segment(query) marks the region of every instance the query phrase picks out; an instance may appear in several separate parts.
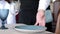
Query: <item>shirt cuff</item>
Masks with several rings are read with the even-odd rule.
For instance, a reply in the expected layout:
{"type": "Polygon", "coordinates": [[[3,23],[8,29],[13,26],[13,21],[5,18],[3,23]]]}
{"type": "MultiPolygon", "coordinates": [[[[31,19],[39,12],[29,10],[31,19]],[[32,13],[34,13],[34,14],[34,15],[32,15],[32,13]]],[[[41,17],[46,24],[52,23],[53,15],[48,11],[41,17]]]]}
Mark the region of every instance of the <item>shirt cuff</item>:
{"type": "Polygon", "coordinates": [[[46,10],[46,9],[49,5],[50,4],[50,0],[40,0],[39,3],[38,10],[43,9],[41,10],[46,10]]]}

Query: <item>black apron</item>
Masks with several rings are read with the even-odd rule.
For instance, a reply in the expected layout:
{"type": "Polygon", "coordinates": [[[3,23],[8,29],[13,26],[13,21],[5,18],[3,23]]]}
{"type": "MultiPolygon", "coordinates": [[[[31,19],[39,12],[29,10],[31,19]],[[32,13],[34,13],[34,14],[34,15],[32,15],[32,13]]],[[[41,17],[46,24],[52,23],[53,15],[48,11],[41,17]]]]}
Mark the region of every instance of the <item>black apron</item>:
{"type": "Polygon", "coordinates": [[[36,21],[36,15],[38,7],[39,1],[40,0],[20,0],[21,4],[20,9],[20,14],[19,12],[20,16],[19,14],[20,18],[19,16],[19,22],[22,23],[29,25],[34,25],[36,21]]]}
{"type": "Polygon", "coordinates": [[[19,15],[20,13],[19,22],[22,23],[29,25],[33,25],[36,21],[36,15],[38,7],[39,1],[40,0],[20,0],[21,4],[20,8],[20,12],[19,15]]]}

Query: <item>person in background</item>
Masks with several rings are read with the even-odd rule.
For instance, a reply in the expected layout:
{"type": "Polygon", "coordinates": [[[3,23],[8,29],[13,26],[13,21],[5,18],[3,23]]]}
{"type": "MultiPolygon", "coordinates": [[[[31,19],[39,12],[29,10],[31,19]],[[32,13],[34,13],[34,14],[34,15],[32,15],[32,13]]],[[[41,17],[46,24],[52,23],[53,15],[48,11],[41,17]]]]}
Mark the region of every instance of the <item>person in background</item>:
{"type": "Polygon", "coordinates": [[[7,24],[16,24],[16,16],[18,13],[19,12],[18,9],[15,8],[15,4],[13,0],[6,0],[9,4],[10,5],[9,10],[9,14],[7,18],[7,24]]]}
{"type": "Polygon", "coordinates": [[[50,4],[50,0],[40,0],[39,2],[38,11],[36,17],[36,21],[35,25],[38,25],[39,23],[39,26],[45,26],[45,21],[46,23],[45,18],[45,12],[43,11],[47,11],[46,10],[50,4]]]}
{"type": "Polygon", "coordinates": [[[46,12],[44,12],[49,5],[50,4],[50,0],[20,0],[21,5],[20,6],[19,20],[20,23],[23,23],[29,25],[36,25],[41,26],[45,26],[45,14],[44,13],[46,12]]]}

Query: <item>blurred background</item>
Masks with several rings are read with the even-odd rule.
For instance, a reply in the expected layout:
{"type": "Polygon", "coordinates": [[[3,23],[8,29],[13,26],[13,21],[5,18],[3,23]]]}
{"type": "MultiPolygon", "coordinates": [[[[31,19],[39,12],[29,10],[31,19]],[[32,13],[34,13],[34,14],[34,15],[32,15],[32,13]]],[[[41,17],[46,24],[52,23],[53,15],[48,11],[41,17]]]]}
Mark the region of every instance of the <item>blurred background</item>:
{"type": "MultiPolygon", "coordinates": [[[[47,14],[46,17],[48,21],[47,20],[46,27],[48,27],[47,31],[48,30],[51,32],[55,32],[57,20],[58,11],[59,9],[60,3],[55,3],[55,0],[51,0],[50,4],[46,10],[47,10],[46,13],[47,14]],[[49,18],[51,19],[48,19],[49,18]],[[48,23],[49,23],[49,24],[48,25],[48,23]]],[[[19,19],[20,15],[20,4],[21,6],[20,0],[14,0],[15,4],[16,4],[15,7],[17,9],[19,9],[19,12],[17,16],[16,14],[16,23],[20,23],[20,17],[19,19]]],[[[27,9],[28,9],[28,8],[27,7],[27,9]]]]}

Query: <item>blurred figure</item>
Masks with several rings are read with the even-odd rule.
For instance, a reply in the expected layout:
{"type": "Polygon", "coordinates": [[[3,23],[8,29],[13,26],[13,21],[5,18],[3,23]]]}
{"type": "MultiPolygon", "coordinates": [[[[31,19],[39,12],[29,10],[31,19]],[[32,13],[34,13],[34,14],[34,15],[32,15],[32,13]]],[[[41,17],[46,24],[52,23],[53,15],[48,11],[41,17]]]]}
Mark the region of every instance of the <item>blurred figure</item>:
{"type": "Polygon", "coordinates": [[[13,0],[6,0],[9,4],[10,5],[9,10],[9,14],[7,18],[7,24],[16,24],[16,16],[18,13],[18,9],[15,8],[15,4],[13,0]]]}
{"type": "Polygon", "coordinates": [[[35,25],[33,24],[40,26],[45,26],[45,12],[44,12],[50,3],[50,0],[20,0],[21,4],[20,9],[20,13],[19,22],[22,23],[29,25],[35,25]]]}

